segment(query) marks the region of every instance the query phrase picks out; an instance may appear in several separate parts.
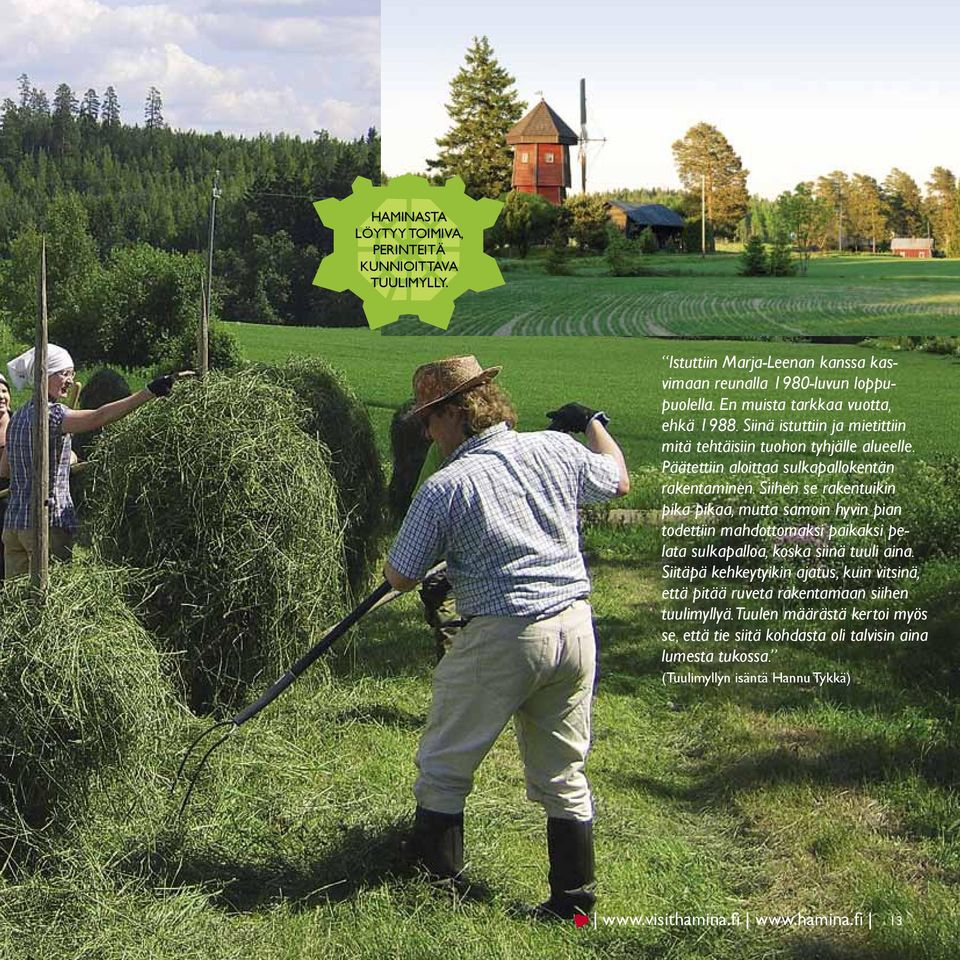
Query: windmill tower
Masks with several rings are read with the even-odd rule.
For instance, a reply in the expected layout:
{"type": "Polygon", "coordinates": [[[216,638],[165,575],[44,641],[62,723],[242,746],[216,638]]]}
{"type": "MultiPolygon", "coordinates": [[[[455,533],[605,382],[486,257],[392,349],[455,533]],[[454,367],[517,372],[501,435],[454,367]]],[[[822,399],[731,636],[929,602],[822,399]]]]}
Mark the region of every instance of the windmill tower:
{"type": "Polygon", "coordinates": [[[591,139],[588,134],[587,127],[586,97],[585,90],[585,79],[581,77],[580,84],[580,131],[578,157],[581,169],[581,190],[584,195],[587,191],[587,155],[586,144],[593,142],[605,143],[607,138],[597,138],[591,139]]]}
{"type": "Polygon", "coordinates": [[[569,148],[579,142],[578,136],[542,98],[539,103],[507,133],[506,142],[514,148],[512,187],[519,192],[539,194],[554,204],[561,204],[571,183],[569,148]]]}
{"type": "Polygon", "coordinates": [[[590,140],[587,130],[585,80],[580,79],[580,132],[579,137],[543,99],[507,133],[506,142],[514,148],[512,187],[519,192],[538,193],[556,205],[562,203],[571,184],[570,147],[578,144],[578,157],[581,170],[581,190],[586,193],[587,158],[586,145],[591,142],[605,142],[605,138],[597,140],[590,140]]]}

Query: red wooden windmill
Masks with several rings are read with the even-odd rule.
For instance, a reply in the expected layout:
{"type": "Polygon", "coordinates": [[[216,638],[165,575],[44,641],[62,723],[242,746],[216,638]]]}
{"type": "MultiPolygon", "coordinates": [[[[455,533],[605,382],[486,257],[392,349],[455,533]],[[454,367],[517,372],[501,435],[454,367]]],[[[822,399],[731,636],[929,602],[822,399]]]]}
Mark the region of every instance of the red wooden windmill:
{"type": "Polygon", "coordinates": [[[579,142],[579,137],[542,98],[539,103],[507,133],[506,142],[514,148],[512,187],[519,192],[539,194],[555,204],[561,204],[571,181],[569,147],[579,142]]]}

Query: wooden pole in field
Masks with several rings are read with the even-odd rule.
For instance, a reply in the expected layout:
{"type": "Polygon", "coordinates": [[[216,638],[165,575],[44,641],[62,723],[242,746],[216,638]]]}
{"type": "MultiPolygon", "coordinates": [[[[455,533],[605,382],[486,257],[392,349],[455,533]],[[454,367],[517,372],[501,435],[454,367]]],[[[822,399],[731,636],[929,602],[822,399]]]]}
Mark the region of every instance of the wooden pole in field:
{"type": "Polygon", "coordinates": [[[50,462],[49,439],[49,413],[47,379],[47,351],[48,341],[45,237],[41,237],[40,268],[38,290],[38,311],[34,357],[34,401],[32,501],[31,505],[33,548],[33,561],[31,565],[31,582],[43,597],[48,585],[49,563],[49,478],[50,462]]]}
{"type": "Polygon", "coordinates": [[[843,222],[843,202],[842,191],[838,186],[838,253],[842,253],[843,245],[843,230],[842,226],[843,222]]]}
{"type": "Polygon", "coordinates": [[[209,365],[209,323],[207,291],[203,278],[201,278],[201,314],[198,335],[198,367],[201,378],[207,374],[209,365]]]}
{"type": "Polygon", "coordinates": [[[208,239],[207,281],[205,299],[205,306],[207,317],[211,314],[212,281],[216,216],[216,210],[217,200],[221,197],[220,182],[220,170],[216,169],[211,197],[208,239]]]}
{"type": "Polygon", "coordinates": [[[701,255],[704,259],[706,255],[706,213],[705,190],[705,174],[702,174],[701,181],[701,255]]]}

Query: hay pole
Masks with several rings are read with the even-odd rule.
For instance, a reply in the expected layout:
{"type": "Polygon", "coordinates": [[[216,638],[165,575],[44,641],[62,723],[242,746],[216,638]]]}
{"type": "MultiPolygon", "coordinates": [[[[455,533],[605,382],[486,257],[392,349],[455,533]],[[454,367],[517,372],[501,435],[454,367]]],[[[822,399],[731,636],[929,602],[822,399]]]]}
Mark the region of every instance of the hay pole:
{"type": "Polygon", "coordinates": [[[209,320],[207,287],[203,277],[201,277],[201,311],[198,335],[198,368],[201,379],[207,374],[209,367],[209,320]]]}
{"type": "Polygon", "coordinates": [[[201,377],[205,376],[208,371],[209,339],[209,318],[211,310],[212,285],[213,281],[214,241],[215,236],[217,200],[221,197],[220,182],[220,170],[216,169],[211,193],[210,214],[209,219],[206,282],[205,289],[202,285],[203,307],[201,317],[201,325],[199,363],[201,377]]]}
{"type": "Polygon", "coordinates": [[[48,324],[46,274],[46,238],[42,235],[38,289],[38,310],[34,356],[34,409],[31,507],[32,517],[33,561],[31,565],[31,583],[40,594],[40,602],[44,603],[49,577],[49,470],[50,466],[47,370],[48,324]]]}
{"type": "MultiPolygon", "coordinates": [[[[379,586],[340,621],[335,625],[281,677],[271,685],[259,699],[246,707],[230,719],[218,722],[208,727],[195,738],[189,746],[181,762],[170,788],[171,795],[184,772],[189,759],[199,744],[212,733],[223,728],[228,728],[203,754],[189,779],[188,786],[178,812],[179,819],[184,813],[200,774],[209,757],[218,748],[244,724],[262,711],[288,688],[324,653],[355,624],[366,615],[381,606],[387,605],[400,595],[401,591],[393,589],[385,579],[379,586]]],[[[432,568],[425,577],[441,572],[447,567],[445,560],[432,568]]]]}

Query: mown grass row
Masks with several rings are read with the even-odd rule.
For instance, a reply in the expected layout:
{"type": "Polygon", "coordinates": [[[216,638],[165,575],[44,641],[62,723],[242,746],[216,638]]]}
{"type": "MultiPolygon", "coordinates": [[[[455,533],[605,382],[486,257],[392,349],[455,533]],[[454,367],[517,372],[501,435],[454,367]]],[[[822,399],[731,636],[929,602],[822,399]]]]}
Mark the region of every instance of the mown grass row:
{"type": "MultiPolygon", "coordinates": [[[[644,261],[649,276],[630,278],[609,277],[602,257],[572,259],[573,277],[551,277],[544,273],[542,258],[503,261],[505,286],[478,294],[468,293],[459,299],[449,330],[451,335],[598,336],[774,336],[900,333],[947,334],[960,330],[960,295],[956,292],[960,269],[956,260],[906,261],[890,256],[829,256],[812,258],[807,276],[780,278],[738,277],[739,258],[731,254],[719,254],[704,258],[660,254],[644,261]]],[[[408,317],[387,331],[402,334],[443,333],[408,317]]]]}

